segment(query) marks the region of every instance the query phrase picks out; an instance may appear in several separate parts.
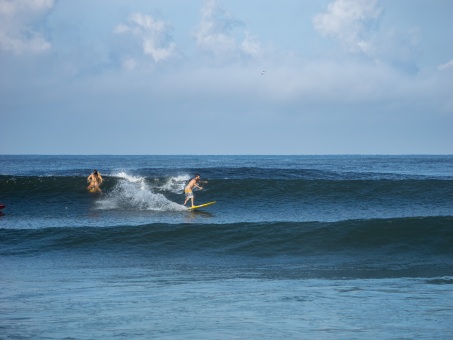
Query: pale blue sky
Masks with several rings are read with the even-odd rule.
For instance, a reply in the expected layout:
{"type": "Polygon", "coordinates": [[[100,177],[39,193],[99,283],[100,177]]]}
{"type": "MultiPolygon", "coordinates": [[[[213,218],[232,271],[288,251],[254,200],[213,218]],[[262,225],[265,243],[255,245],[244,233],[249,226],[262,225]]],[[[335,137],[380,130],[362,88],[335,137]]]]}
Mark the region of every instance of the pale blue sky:
{"type": "Polygon", "coordinates": [[[449,0],[246,0],[157,0],[153,1],[135,0],[0,0],[0,154],[358,154],[453,153],[453,2],[449,0]]]}

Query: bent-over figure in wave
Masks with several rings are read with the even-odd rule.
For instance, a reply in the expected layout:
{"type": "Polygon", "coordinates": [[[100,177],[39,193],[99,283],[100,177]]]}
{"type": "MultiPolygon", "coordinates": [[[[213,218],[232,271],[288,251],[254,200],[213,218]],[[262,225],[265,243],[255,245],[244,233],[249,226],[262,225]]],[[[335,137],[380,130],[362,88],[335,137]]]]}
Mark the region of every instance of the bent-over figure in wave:
{"type": "Polygon", "coordinates": [[[91,175],[87,178],[87,181],[89,184],[87,188],[90,192],[101,192],[100,185],[101,185],[103,181],[102,177],[98,171],[96,170],[95,169],[91,175]]]}

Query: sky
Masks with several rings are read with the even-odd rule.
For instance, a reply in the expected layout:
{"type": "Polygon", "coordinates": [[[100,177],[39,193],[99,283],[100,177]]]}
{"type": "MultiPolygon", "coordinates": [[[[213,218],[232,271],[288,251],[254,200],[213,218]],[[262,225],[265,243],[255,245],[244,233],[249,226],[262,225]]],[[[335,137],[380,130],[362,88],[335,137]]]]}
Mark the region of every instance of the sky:
{"type": "Polygon", "coordinates": [[[0,154],[166,154],[170,155],[277,154],[453,154],[453,1],[448,0],[78,0],[0,0],[0,154]]]}

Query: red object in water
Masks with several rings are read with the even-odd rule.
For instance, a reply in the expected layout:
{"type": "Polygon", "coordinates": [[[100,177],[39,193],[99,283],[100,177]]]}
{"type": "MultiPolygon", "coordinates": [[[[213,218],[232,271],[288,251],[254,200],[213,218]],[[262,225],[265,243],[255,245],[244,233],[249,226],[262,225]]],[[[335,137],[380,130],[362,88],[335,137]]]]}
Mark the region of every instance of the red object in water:
{"type": "Polygon", "coordinates": [[[6,207],[4,206],[6,205],[0,204],[0,205],[0,210],[6,207]]]}

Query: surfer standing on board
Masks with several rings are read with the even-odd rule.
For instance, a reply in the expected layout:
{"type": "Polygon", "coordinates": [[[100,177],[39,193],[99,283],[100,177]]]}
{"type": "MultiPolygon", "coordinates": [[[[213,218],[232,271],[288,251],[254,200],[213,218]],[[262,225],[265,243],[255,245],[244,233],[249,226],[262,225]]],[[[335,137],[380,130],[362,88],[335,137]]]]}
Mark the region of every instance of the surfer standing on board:
{"type": "Polygon", "coordinates": [[[94,192],[101,192],[100,185],[102,184],[103,180],[100,174],[97,170],[94,170],[92,174],[87,178],[87,182],[89,182],[90,183],[87,188],[89,191],[94,192]]]}
{"type": "Polygon", "coordinates": [[[186,197],[185,202],[184,200],[184,204],[185,206],[189,199],[191,200],[192,208],[194,205],[194,201],[193,188],[196,187],[201,190],[204,189],[197,184],[200,182],[200,175],[198,174],[196,174],[194,178],[190,180],[184,190],[186,197]]]}

